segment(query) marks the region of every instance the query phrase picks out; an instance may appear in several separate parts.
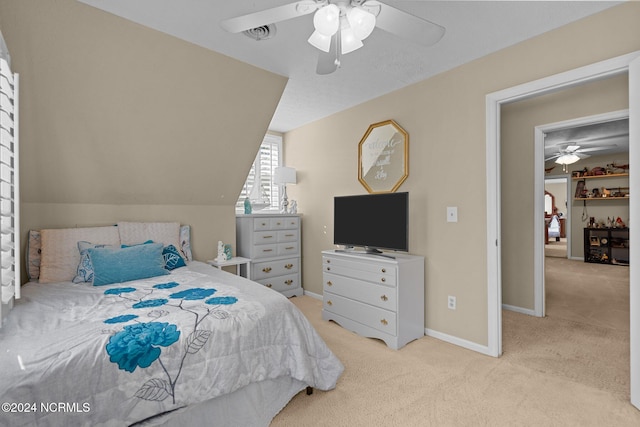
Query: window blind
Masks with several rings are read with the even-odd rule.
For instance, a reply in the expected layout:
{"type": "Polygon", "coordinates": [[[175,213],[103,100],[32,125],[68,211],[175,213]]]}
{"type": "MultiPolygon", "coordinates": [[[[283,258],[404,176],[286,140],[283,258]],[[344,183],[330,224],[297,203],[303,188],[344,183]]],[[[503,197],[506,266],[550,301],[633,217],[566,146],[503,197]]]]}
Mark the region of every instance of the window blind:
{"type": "Polygon", "coordinates": [[[251,198],[256,185],[260,187],[260,196],[270,204],[264,209],[279,209],[280,188],[274,181],[275,168],[281,165],[282,137],[278,135],[268,133],[265,136],[243,187],[236,205],[236,210],[241,213],[244,208],[244,201],[247,196],[251,198]],[[257,176],[258,172],[260,176],[257,176]]]}
{"type": "Polygon", "coordinates": [[[19,205],[18,112],[18,95],[19,75],[11,72],[8,54],[0,48],[0,304],[0,327],[2,327],[8,313],[13,306],[14,300],[20,298],[20,248],[19,205]]]}

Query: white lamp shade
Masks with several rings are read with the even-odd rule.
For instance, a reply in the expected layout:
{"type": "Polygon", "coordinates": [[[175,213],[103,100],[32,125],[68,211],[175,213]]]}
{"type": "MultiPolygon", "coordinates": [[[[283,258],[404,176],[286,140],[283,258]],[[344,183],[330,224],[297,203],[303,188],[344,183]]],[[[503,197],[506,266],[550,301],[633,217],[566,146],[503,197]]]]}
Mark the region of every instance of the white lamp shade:
{"type": "Polygon", "coordinates": [[[296,179],[296,169],[289,167],[278,167],[275,169],[274,182],[277,184],[296,184],[297,180],[296,179]]]}
{"type": "Polygon", "coordinates": [[[313,21],[315,29],[322,34],[329,37],[335,34],[338,30],[340,22],[340,9],[334,4],[330,4],[323,7],[315,12],[313,21]]]}
{"type": "Polygon", "coordinates": [[[366,39],[371,34],[375,27],[376,21],[376,17],[372,14],[358,7],[353,7],[348,11],[347,16],[350,26],[353,30],[356,37],[362,40],[366,39]]]}
{"type": "Polygon", "coordinates": [[[316,30],[310,37],[308,40],[309,43],[318,49],[326,52],[330,52],[331,40],[331,36],[326,36],[316,30]]]}
{"type": "Polygon", "coordinates": [[[580,157],[572,153],[568,154],[565,154],[556,159],[555,163],[561,164],[565,165],[572,164],[580,160],[580,157]]]}

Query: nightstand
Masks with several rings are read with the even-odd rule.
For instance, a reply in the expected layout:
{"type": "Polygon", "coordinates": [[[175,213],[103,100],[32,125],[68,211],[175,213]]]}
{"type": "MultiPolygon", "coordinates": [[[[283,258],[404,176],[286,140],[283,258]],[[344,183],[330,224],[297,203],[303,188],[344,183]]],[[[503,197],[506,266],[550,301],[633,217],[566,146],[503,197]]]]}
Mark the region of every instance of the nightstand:
{"type": "Polygon", "coordinates": [[[231,259],[220,262],[215,259],[213,260],[208,260],[207,263],[219,269],[226,266],[231,266],[236,265],[236,274],[240,275],[240,265],[246,265],[246,278],[250,280],[250,271],[251,271],[250,267],[251,259],[242,257],[232,257],[231,259]]]}

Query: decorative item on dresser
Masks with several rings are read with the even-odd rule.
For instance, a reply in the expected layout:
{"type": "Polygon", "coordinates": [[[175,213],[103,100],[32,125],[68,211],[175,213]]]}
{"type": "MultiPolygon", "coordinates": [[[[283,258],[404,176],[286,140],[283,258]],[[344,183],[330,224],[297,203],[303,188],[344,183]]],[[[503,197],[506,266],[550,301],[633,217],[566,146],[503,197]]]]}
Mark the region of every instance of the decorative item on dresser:
{"type": "Polygon", "coordinates": [[[263,214],[236,215],[236,233],[237,255],[252,259],[250,277],[254,280],[283,294],[288,297],[302,295],[303,291],[300,278],[301,274],[300,216],[292,214],[267,215],[263,214]]]}
{"type": "Polygon", "coordinates": [[[360,252],[345,253],[330,250],[322,252],[323,262],[323,309],[322,316],[324,320],[332,320],[344,327],[363,336],[381,339],[391,348],[397,350],[411,341],[424,336],[424,320],[425,316],[424,297],[424,257],[401,254],[394,254],[394,259],[360,252]]]}

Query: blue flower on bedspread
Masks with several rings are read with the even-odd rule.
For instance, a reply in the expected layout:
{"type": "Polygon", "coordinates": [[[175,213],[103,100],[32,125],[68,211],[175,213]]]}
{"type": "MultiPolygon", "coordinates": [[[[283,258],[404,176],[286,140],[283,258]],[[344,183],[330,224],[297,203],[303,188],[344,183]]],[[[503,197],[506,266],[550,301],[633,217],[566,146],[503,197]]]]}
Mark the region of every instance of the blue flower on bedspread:
{"type": "Polygon", "coordinates": [[[117,333],[110,338],[106,348],[107,352],[110,356],[110,361],[118,364],[120,369],[130,372],[134,372],[137,367],[146,368],[150,366],[154,361],[160,357],[161,350],[158,346],[168,347],[179,339],[180,333],[175,325],[167,323],[154,322],[126,325],[123,330],[117,333]]]}
{"type": "Polygon", "coordinates": [[[131,287],[124,287],[122,288],[115,288],[109,289],[104,292],[105,295],[119,295],[123,293],[129,293],[134,292],[138,289],[131,287]]]}
{"type": "Polygon", "coordinates": [[[206,304],[213,305],[228,305],[236,303],[238,301],[236,297],[231,297],[227,296],[225,297],[217,297],[211,298],[205,301],[206,304]]]}
{"type": "Polygon", "coordinates": [[[119,323],[125,323],[136,318],[138,318],[138,315],[128,314],[126,315],[122,315],[114,317],[104,320],[104,323],[110,324],[119,323]]]}
{"type": "Polygon", "coordinates": [[[144,300],[134,304],[133,305],[132,307],[136,309],[155,307],[161,306],[167,304],[168,300],[163,298],[163,299],[144,300]]]}
{"type": "Polygon", "coordinates": [[[210,296],[214,294],[217,290],[212,288],[207,289],[199,288],[193,288],[171,294],[170,298],[176,299],[193,300],[198,300],[203,299],[210,296]]]}
{"type": "Polygon", "coordinates": [[[139,398],[152,401],[162,401],[170,396],[175,404],[175,387],[188,356],[198,353],[207,343],[213,331],[203,328],[202,323],[206,318],[218,320],[228,319],[230,314],[219,306],[235,304],[239,300],[234,296],[221,296],[209,298],[218,291],[213,288],[191,288],[177,292],[169,291],[181,285],[177,282],[167,282],[149,286],[123,287],[108,289],[103,294],[117,297],[112,303],[124,304],[132,309],[163,308],[150,310],[144,314],[122,314],[106,319],[104,323],[113,324],[133,322],[111,336],[105,347],[110,361],[118,365],[119,369],[132,373],[138,368],[148,368],[158,359],[158,366],[163,374],[148,379],[134,395],[139,398]],[[179,323],[185,334],[182,345],[184,346],[177,368],[169,369],[162,359],[162,347],[169,347],[179,340],[181,333],[176,324],[157,322],[160,317],[172,315],[179,313],[185,313],[193,318],[192,331],[188,333],[186,324],[179,323]],[[189,300],[190,304],[182,305],[189,300]]]}
{"type": "Polygon", "coordinates": [[[158,289],[170,289],[179,286],[179,283],[175,282],[168,282],[170,283],[165,283],[154,285],[153,288],[158,289]]]}

